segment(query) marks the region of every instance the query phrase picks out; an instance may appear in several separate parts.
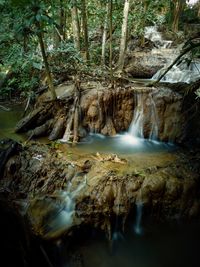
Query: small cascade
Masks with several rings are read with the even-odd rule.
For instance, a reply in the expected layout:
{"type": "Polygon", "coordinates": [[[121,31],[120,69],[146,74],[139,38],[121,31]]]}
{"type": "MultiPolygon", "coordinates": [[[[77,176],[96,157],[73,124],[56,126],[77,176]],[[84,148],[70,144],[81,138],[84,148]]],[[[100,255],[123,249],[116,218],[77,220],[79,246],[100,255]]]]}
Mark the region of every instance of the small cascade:
{"type": "Polygon", "coordinates": [[[83,179],[83,182],[79,184],[75,190],[71,191],[72,186],[71,182],[69,183],[66,191],[58,192],[59,197],[60,201],[60,204],[55,206],[55,210],[54,214],[51,215],[49,220],[45,224],[48,225],[48,231],[50,234],[59,231],[67,230],[69,228],[73,225],[75,209],[75,199],[79,193],[84,187],[86,183],[86,176],[84,181],[83,179]]]}
{"type": "MultiPolygon", "coordinates": [[[[162,82],[175,83],[179,82],[190,83],[196,81],[198,78],[199,80],[200,72],[200,62],[191,62],[189,65],[183,62],[182,63],[178,65],[174,65],[166,74],[161,80],[162,82]]],[[[152,78],[152,80],[157,80],[163,74],[167,67],[167,66],[158,71],[152,78]]]]}
{"type": "Polygon", "coordinates": [[[136,108],[134,114],[133,121],[131,123],[129,130],[129,134],[134,137],[137,138],[143,138],[143,119],[144,113],[143,98],[143,94],[137,93],[136,92],[135,98],[136,108]]]}
{"type": "Polygon", "coordinates": [[[143,204],[141,203],[137,203],[136,206],[136,219],[135,223],[134,230],[137,235],[141,235],[142,233],[142,228],[141,224],[142,220],[142,212],[143,204]]]}
{"type": "MultiPolygon", "coordinates": [[[[164,55],[167,59],[165,63],[165,66],[156,73],[154,75],[151,80],[157,80],[164,73],[167,68],[175,59],[178,56],[183,45],[181,45],[177,49],[171,48],[172,41],[168,40],[163,40],[162,36],[160,32],[158,32],[157,26],[148,26],[150,27],[145,27],[145,38],[151,40],[154,44],[156,48],[152,50],[152,54],[160,54],[164,55]]],[[[185,56],[184,60],[173,66],[161,80],[162,82],[175,83],[179,82],[188,83],[195,82],[198,78],[199,80],[200,70],[200,61],[192,61],[190,62],[190,59],[185,56]],[[189,61],[190,63],[188,64],[189,61]]]]}
{"type": "Polygon", "coordinates": [[[117,187],[117,197],[116,214],[116,219],[114,228],[114,232],[112,234],[112,242],[114,242],[124,240],[124,239],[123,235],[121,231],[122,228],[121,223],[122,225],[121,218],[119,218],[120,212],[120,207],[121,191],[121,187],[120,183],[117,187]]]}
{"type": "Polygon", "coordinates": [[[135,95],[135,99],[136,107],[134,113],[133,119],[129,128],[127,139],[128,141],[128,138],[136,143],[137,141],[138,143],[139,139],[143,139],[144,137],[144,125],[145,121],[144,114],[144,105],[146,110],[145,113],[150,115],[149,116],[149,120],[148,124],[150,128],[148,132],[148,136],[146,136],[147,139],[152,140],[157,140],[158,136],[158,117],[155,103],[151,92],[145,94],[136,92],[135,95]],[[147,104],[148,101],[148,106],[147,104]]]}
{"type": "Polygon", "coordinates": [[[136,203],[136,217],[134,226],[134,230],[135,234],[140,235],[142,235],[143,232],[141,224],[142,220],[142,214],[143,206],[142,201],[141,203],[140,201],[136,203]]]}
{"type": "Polygon", "coordinates": [[[149,27],[145,27],[145,35],[144,33],[145,38],[151,40],[157,48],[170,48],[172,43],[172,41],[170,40],[163,40],[162,36],[160,32],[158,32],[157,26],[147,26],[149,27]]]}

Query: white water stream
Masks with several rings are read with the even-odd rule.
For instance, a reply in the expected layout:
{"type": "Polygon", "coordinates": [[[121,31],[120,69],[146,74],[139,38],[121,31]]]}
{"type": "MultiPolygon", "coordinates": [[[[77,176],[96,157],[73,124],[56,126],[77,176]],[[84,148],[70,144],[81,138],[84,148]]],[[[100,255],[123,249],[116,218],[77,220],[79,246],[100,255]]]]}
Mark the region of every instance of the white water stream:
{"type": "Polygon", "coordinates": [[[134,230],[135,234],[140,235],[141,235],[143,231],[142,230],[141,222],[142,220],[142,212],[143,206],[142,202],[138,202],[137,204],[136,202],[136,217],[134,226],[134,230]]]}
{"type": "Polygon", "coordinates": [[[51,219],[46,222],[47,227],[51,231],[47,233],[50,234],[50,235],[58,231],[64,231],[70,228],[74,223],[74,218],[76,201],[75,201],[81,190],[85,187],[86,183],[86,178],[78,185],[76,189],[72,190],[72,184],[70,181],[67,188],[65,191],[57,192],[58,195],[60,200],[60,205],[56,206],[55,207],[55,214],[52,214],[51,219]]]}
{"type": "MultiPolygon", "coordinates": [[[[182,61],[172,67],[172,69],[160,80],[163,82],[174,83],[181,82],[186,83],[190,83],[195,81],[199,79],[200,73],[200,61],[198,60],[192,60],[190,59],[190,55],[186,54],[182,59],[182,61]]],[[[145,28],[145,38],[151,40],[154,44],[156,48],[152,50],[152,54],[159,53],[167,56],[167,64],[155,74],[152,78],[152,80],[157,80],[164,72],[167,68],[175,59],[180,53],[181,49],[182,49],[182,45],[176,49],[176,48],[171,47],[172,43],[172,41],[163,39],[161,33],[158,31],[157,26],[150,26],[145,28]]]]}
{"type": "Polygon", "coordinates": [[[150,141],[156,141],[158,138],[158,117],[155,103],[151,92],[143,94],[143,93],[136,92],[135,95],[135,100],[136,106],[134,110],[133,120],[132,121],[129,128],[128,133],[122,136],[123,140],[128,143],[137,145],[141,145],[142,142],[144,142],[144,125],[145,121],[144,110],[144,105],[147,110],[146,109],[146,114],[148,114],[150,119],[148,123],[149,125],[149,129],[150,129],[148,137],[145,138],[149,140],[150,141]],[[145,105],[146,103],[144,102],[148,102],[148,105],[145,105]],[[147,95],[147,98],[143,96],[147,95]]]}

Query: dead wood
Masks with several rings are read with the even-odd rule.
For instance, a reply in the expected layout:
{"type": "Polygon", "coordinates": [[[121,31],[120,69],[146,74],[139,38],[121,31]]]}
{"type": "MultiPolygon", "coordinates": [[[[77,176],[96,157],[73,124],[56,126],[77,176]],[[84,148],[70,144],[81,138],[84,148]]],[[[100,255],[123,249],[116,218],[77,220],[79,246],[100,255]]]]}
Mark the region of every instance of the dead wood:
{"type": "Polygon", "coordinates": [[[43,109],[44,108],[40,106],[39,108],[38,106],[38,108],[34,110],[30,113],[24,118],[18,122],[15,128],[15,131],[16,133],[21,132],[25,132],[30,126],[31,125],[39,118],[40,114],[40,113],[43,109]]]}
{"type": "Polygon", "coordinates": [[[67,121],[67,126],[64,133],[63,137],[63,141],[68,142],[70,138],[71,130],[73,119],[73,113],[71,110],[69,117],[67,121]]]}
{"type": "Polygon", "coordinates": [[[63,136],[64,130],[65,118],[63,117],[60,118],[59,117],[55,124],[52,131],[51,132],[49,136],[49,140],[55,140],[61,138],[63,136]]]}
{"type": "Polygon", "coordinates": [[[42,125],[37,127],[32,130],[29,131],[28,134],[31,138],[36,137],[37,137],[48,134],[52,129],[54,123],[54,119],[49,119],[51,120],[45,121],[47,122],[42,125]]]}

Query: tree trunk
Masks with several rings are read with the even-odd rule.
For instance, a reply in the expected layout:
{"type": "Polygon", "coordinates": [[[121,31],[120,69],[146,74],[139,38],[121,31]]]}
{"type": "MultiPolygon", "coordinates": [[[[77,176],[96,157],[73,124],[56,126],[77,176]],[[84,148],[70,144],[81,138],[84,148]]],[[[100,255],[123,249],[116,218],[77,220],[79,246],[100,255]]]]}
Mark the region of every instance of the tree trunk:
{"type": "Polygon", "coordinates": [[[28,35],[25,34],[23,37],[23,49],[25,55],[28,51],[28,35]]]}
{"type": "Polygon", "coordinates": [[[45,47],[42,34],[40,24],[38,21],[36,25],[37,26],[38,32],[38,38],[40,46],[43,59],[45,65],[45,69],[47,77],[47,80],[50,92],[51,92],[52,100],[55,100],[57,98],[55,90],[53,83],[51,74],[47,58],[45,50],[45,47]]]}
{"type": "Polygon", "coordinates": [[[174,0],[174,9],[173,18],[172,27],[172,31],[177,32],[178,32],[179,28],[179,22],[180,16],[185,4],[185,0],[174,0]]]}
{"type": "Polygon", "coordinates": [[[55,13],[54,9],[52,9],[52,14],[54,18],[53,27],[54,25],[53,32],[53,39],[54,47],[57,48],[58,48],[60,44],[63,40],[63,32],[65,23],[64,14],[63,0],[60,0],[59,2],[60,4],[58,12],[55,13]]]}
{"type": "Polygon", "coordinates": [[[111,83],[113,86],[113,76],[112,61],[112,10],[113,6],[112,8],[113,5],[112,0],[110,0],[109,3],[109,26],[110,42],[110,56],[109,60],[110,70],[110,77],[111,83]]]}
{"type": "Polygon", "coordinates": [[[149,4],[146,0],[142,0],[143,3],[144,1],[143,13],[144,11],[143,15],[144,13],[141,23],[141,27],[143,31],[143,33],[141,37],[141,46],[144,47],[145,41],[144,32],[146,21],[146,13],[148,8],[148,4],[149,4]]]}
{"type": "Polygon", "coordinates": [[[118,63],[118,69],[122,71],[124,65],[124,61],[126,48],[127,34],[127,30],[128,16],[129,10],[130,0],[125,0],[124,7],[123,16],[122,31],[121,35],[120,50],[119,58],[118,63]]]}
{"type": "Polygon", "coordinates": [[[60,33],[62,37],[62,40],[65,40],[66,35],[65,37],[66,22],[66,17],[65,10],[63,4],[63,0],[60,0],[60,33]]]}
{"type": "Polygon", "coordinates": [[[77,5],[75,4],[77,4],[75,0],[73,2],[72,10],[71,8],[72,23],[73,37],[74,41],[74,45],[76,49],[76,50],[80,51],[81,46],[80,45],[80,29],[78,15],[77,5]]]}
{"type": "Polygon", "coordinates": [[[109,5],[107,2],[106,9],[106,15],[104,23],[103,33],[102,40],[102,56],[101,63],[102,61],[102,66],[105,66],[105,57],[106,47],[107,31],[108,27],[109,11],[109,5]]]}
{"type": "Polygon", "coordinates": [[[80,81],[76,76],[74,86],[75,94],[74,109],[73,132],[73,143],[77,143],[78,141],[78,137],[79,139],[78,135],[79,119],[79,110],[81,94],[80,87],[80,81]]]}
{"type": "Polygon", "coordinates": [[[87,17],[86,8],[86,1],[84,0],[82,0],[82,24],[83,30],[84,44],[85,54],[86,60],[89,60],[89,50],[88,35],[87,17]]]}

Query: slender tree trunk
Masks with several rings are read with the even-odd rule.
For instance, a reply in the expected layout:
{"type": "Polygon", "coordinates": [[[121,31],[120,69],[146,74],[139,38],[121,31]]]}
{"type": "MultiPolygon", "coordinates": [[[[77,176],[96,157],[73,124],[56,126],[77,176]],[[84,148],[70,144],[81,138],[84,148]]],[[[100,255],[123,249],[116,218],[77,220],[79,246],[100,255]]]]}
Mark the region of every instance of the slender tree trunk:
{"type": "Polygon", "coordinates": [[[104,23],[103,33],[102,38],[102,59],[101,57],[102,66],[106,65],[105,64],[105,57],[106,47],[107,31],[108,27],[109,11],[109,5],[107,2],[106,9],[106,15],[104,23]]]}
{"type": "Polygon", "coordinates": [[[84,0],[82,0],[82,24],[83,30],[84,44],[85,54],[86,60],[89,60],[89,50],[88,35],[88,31],[87,18],[86,5],[86,1],[84,0]]]}
{"type": "Polygon", "coordinates": [[[112,0],[109,0],[109,26],[110,42],[110,56],[109,60],[110,70],[110,75],[111,83],[113,86],[113,76],[112,61],[112,13],[113,5],[112,0]]]}
{"type": "Polygon", "coordinates": [[[126,48],[127,34],[128,15],[129,11],[130,0],[125,0],[124,6],[123,17],[122,30],[121,35],[120,50],[118,64],[118,69],[121,70],[123,69],[124,65],[124,61],[126,48]]]}
{"type": "Polygon", "coordinates": [[[23,36],[23,47],[24,53],[25,55],[28,51],[28,38],[26,34],[23,36]]]}
{"type": "Polygon", "coordinates": [[[75,0],[73,2],[72,10],[71,8],[72,23],[73,37],[74,41],[74,45],[77,50],[80,51],[80,29],[78,15],[77,4],[75,0]]]}
{"type": "Polygon", "coordinates": [[[45,65],[45,69],[47,77],[47,80],[50,92],[51,92],[52,100],[55,100],[57,98],[55,90],[53,83],[51,74],[47,58],[45,50],[45,47],[42,34],[40,24],[38,21],[36,25],[37,26],[38,32],[38,38],[40,46],[43,59],[45,65]]]}
{"type": "Polygon", "coordinates": [[[66,35],[65,37],[66,23],[66,16],[65,9],[63,4],[63,0],[60,0],[60,33],[61,35],[63,40],[65,40],[65,39],[66,35]]]}
{"type": "Polygon", "coordinates": [[[141,23],[141,27],[143,31],[143,33],[141,37],[141,46],[144,47],[145,41],[144,32],[146,20],[146,14],[148,7],[148,2],[146,0],[142,0],[143,3],[144,1],[143,8],[143,15],[144,13],[141,23]]]}
{"type": "Polygon", "coordinates": [[[185,0],[174,0],[174,9],[173,18],[172,27],[172,31],[177,32],[178,32],[179,26],[179,24],[180,16],[185,4],[185,0]]]}
{"type": "Polygon", "coordinates": [[[198,5],[198,14],[197,14],[199,18],[200,16],[200,2],[198,5]]]}

